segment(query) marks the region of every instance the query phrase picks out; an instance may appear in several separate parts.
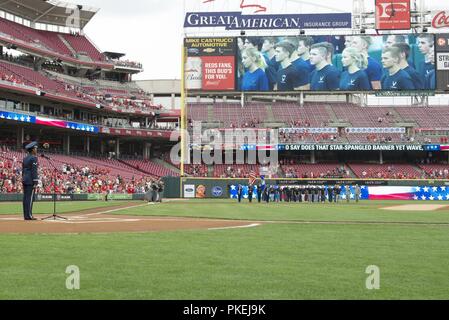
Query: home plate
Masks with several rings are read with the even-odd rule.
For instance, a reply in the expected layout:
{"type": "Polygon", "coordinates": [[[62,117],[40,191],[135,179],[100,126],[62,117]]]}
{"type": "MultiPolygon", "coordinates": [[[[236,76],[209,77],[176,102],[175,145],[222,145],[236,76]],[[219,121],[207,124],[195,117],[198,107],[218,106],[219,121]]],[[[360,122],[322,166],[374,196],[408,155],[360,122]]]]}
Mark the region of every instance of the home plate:
{"type": "Polygon", "coordinates": [[[405,205],[401,205],[388,207],[380,208],[384,210],[403,211],[432,211],[447,207],[449,206],[447,205],[433,204],[409,204],[405,205]]]}

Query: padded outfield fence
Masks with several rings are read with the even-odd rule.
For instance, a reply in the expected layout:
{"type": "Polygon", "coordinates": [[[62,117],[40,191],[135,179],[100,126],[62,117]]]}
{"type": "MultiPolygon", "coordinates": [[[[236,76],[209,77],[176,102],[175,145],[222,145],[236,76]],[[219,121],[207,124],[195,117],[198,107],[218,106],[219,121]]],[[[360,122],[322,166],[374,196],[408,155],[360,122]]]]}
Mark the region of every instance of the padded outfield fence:
{"type": "MultiPolygon", "coordinates": [[[[231,186],[235,186],[239,184],[246,186],[250,183],[248,179],[220,178],[166,177],[163,178],[165,185],[165,189],[163,193],[163,198],[198,198],[221,199],[229,199],[231,186]]],[[[449,180],[412,180],[360,179],[310,179],[288,178],[278,178],[274,179],[265,179],[266,185],[295,186],[307,185],[318,186],[355,186],[355,185],[371,187],[385,187],[387,191],[389,187],[396,191],[398,187],[423,188],[427,188],[431,190],[435,188],[449,192],[449,180]]],[[[58,194],[55,201],[105,201],[105,194],[58,194]]],[[[147,199],[145,194],[109,194],[107,201],[122,200],[129,200],[142,201],[147,199]]],[[[0,202],[14,202],[22,201],[22,194],[0,194],[0,202]]],[[[53,194],[38,194],[35,201],[53,201],[53,194]]],[[[257,185],[262,180],[258,179],[255,183],[257,185]]],[[[445,198],[441,200],[449,200],[445,198]]]]}

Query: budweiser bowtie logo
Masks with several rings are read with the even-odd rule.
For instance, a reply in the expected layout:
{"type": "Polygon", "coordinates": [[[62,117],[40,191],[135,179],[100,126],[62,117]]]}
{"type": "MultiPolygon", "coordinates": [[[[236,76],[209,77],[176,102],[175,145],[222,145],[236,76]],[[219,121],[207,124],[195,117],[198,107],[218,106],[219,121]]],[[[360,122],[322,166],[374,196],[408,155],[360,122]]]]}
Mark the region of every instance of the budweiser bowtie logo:
{"type": "Polygon", "coordinates": [[[435,28],[440,28],[449,27],[449,15],[444,11],[439,11],[434,17],[432,21],[432,27],[435,28]]]}

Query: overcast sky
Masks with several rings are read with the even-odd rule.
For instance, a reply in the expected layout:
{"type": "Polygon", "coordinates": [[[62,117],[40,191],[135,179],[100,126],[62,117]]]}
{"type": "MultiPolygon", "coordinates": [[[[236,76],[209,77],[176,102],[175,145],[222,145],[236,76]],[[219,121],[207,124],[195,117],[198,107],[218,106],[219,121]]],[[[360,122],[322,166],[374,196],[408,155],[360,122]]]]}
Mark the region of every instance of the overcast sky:
{"type": "MultiPolygon", "coordinates": [[[[181,54],[183,33],[184,11],[235,10],[239,8],[240,0],[215,0],[207,5],[201,4],[204,0],[186,0],[185,5],[183,0],[90,0],[66,0],[70,2],[100,8],[99,12],[85,28],[85,32],[102,51],[110,51],[126,53],[126,58],[143,63],[145,71],[133,78],[137,80],[150,79],[179,79],[181,75],[181,54]]],[[[262,4],[268,7],[268,13],[285,13],[293,8],[304,13],[331,11],[325,8],[314,6],[313,2],[341,11],[351,12],[353,0],[302,1],[298,0],[250,0],[249,2],[262,4]]],[[[448,0],[426,0],[427,9],[447,9],[448,0]]],[[[374,0],[365,0],[366,9],[374,11],[374,0]]]]}

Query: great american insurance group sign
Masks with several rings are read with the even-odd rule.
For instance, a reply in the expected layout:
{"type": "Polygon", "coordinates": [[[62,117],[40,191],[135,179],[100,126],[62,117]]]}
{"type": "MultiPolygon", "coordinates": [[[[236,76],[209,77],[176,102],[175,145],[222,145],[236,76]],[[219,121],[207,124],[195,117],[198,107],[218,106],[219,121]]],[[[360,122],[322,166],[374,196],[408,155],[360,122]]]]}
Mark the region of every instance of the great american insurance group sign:
{"type": "Polygon", "coordinates": [[[184,24],[184,28],[213,28],[220,27],[226,30],[274,30],[297,29],[332,29],[351,28],[352,24],[352,17],[351,13],[332,13],[298,14],[293,13],[289,14],[285,14],[269,13],[270,10],[263,0],[254,0],[250,1],[240,0],[226,0],[229,4],[235,2],[235,5],[229,6],[234,10],[228,11],[210,11],[211,6],[216,4],[225,0],[203,0],[200,11],[190,11],[186,12],[184,24]]]}

